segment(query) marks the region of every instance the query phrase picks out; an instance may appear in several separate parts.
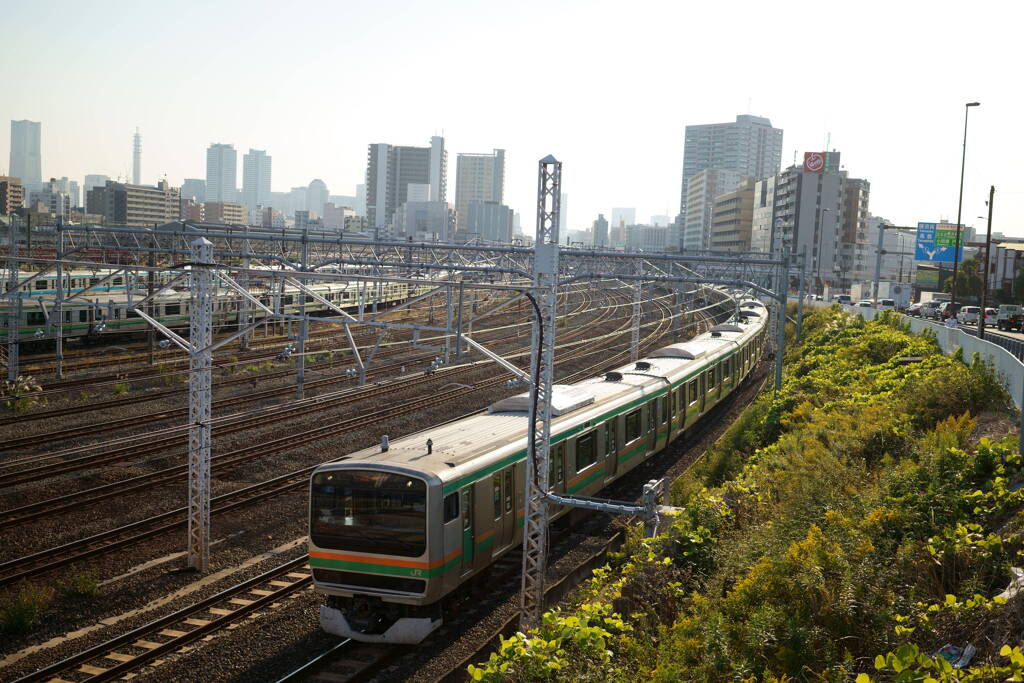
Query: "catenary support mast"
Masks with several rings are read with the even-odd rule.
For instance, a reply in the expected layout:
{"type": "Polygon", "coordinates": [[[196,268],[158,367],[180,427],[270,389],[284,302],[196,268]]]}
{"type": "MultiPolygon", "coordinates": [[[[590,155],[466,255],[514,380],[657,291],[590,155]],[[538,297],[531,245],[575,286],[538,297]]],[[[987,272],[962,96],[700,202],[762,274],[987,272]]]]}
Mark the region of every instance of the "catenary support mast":
{"type": "Polygon", "coordinates": [[[188,567],[206,572],[209,562],[210,526],[210,462],[211,440],[212,308],[212,279],[213,243],[201,237],[192,242],[190,333],[191,347],[189,381],[189,475],[188,498],[189,509],[188,524],[188,567]]]}
{"type": "Polygon", "coordinates": [[[535,305],[539,307],[539,315],[534,321],[531,366],[534,381],[530,394],[531,428],[528,433],[528,452],[526,472],[527,497],[526,501],[521,600],[521,628],[526,629],[539,626],[544,604],[544,577],[547,559],[548,517],[545,496],[548,490],[550,430],[555,341],[554,337],[558,270],[561,162],[549,155],[539,161],[537,219],[535,244],[534,283],[537,291],[535,305]]]}

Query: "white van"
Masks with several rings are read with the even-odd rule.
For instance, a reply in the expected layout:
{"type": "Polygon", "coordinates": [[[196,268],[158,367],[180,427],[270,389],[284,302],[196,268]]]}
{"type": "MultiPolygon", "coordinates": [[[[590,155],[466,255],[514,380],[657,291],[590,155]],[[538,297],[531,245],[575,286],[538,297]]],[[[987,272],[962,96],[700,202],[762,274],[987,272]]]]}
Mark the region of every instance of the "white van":
{"type": "Polygon", "coordinates": [[[895,310],[896,306],[895,300],[890,298],[884,298],[879,300],[877,306],[878,310],[895,310]]]}

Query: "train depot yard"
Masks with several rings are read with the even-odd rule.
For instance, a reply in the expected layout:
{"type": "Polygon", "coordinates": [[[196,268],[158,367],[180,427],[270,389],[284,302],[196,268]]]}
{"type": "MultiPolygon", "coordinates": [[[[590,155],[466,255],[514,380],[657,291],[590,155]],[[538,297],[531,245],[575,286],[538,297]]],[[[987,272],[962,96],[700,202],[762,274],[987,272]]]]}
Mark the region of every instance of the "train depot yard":
{"type": "MultiPolygon", "coordinates": [[[[787,305],[788,255],[645,254],[561,248],[557,242],[560,163],[548,156],[539,163],[538,231],[534,246],[412,244],[179,223],[148,231],[57,226],[21,243],[9,232],[4,309],[8,379],[0,402],[0,673],[4,680],[81,682],[131,678],[159,681],[531,680],[567,668],[590,680],[686,677],[677,661],[704,676],[802,676],[789,651],[826,676],[865,673],[869,653],[881,655],[881,669],[918,666],[891,633],[904,614],[884,612],[876,625],[850,604],[828,601],[833,579],[879,608],[888,598],[924,627],[932,608],[891,596],[890,577],[857,562],[895,552],[904,582],[930,557],[959,571],[911,586],[912,596],[950,602],[936,591],[980,590],[962,610],[999,609],[1018,545],[1011,521],[1019,504],[1020,455],[1008,441],[1020,360],[955,330],[912,335],[896,315],[787,305]],[[950,457],[961,465],[948,493],[963,504],[927,521],[919,515],[950,457]],[[758,651],[752,631],[732,620],[740,593],[780,645],[758,651]],[[787,577],[794,571],[819,592],[828,616],[801,607],[783,615],[777,604],[804,605],[787,577]],[[709,655],[720,636],[744,659],[724,663],[709,655]],[[798,555],[829,567],[809,578],[790,566],[798,555]],[[863,643],[829,648],[856,625],[863,643]],[[899,482],[910,471],[923,489],[899,482]]],[[[996,670],[997,650],[985,646],[981,657],[996,670]]]]}

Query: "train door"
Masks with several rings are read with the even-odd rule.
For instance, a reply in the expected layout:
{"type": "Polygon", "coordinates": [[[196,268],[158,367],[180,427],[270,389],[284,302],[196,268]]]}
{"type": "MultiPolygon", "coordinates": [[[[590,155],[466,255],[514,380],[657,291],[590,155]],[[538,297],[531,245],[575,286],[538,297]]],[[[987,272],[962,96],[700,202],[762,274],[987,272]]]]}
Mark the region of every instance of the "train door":
{"type": "Polygon", "coordinates": [[[473,486],[470,485],[462,489],[461,493],[462,529],[462,571],[463,575],[473,570],[474,549],[473,500],[473,486]]]}
{"type": "Polygon", "coordinates": [[[511,465],[496,473],[493,480],[495,500],[495,507],[494,511],[495,519],[496,550],[502,550],[512,543],[514,535],[516,519],[514,502],[515,498],[515,486],[514,465],[511,465]]]}
{"type": "Polygon", "coordinates": [[[619,443],[618,432],[618,417],[613,417],[604,423],[604,439],[606,460],[606,472],[608,480],[614,479],[617,473],[619,443]]]}

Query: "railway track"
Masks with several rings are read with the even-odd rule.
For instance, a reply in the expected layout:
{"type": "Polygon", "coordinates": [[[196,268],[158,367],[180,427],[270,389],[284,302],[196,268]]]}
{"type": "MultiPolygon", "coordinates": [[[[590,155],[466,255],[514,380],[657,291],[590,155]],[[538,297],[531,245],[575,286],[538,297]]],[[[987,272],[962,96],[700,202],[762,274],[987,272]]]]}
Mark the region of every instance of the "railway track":
{"type": "MultiPolygon", "coordinates": [[[[310,587],[310,579],[304,556],[192,605],[26,676],[20,681],[60,680],[73,682],[114,680],[135,672],[150,673],[139,668],[152,664],[201,638],[206,638],[254,612],[273,606],[310,587]]],[[[342,641],[314,663],[295,672],[284,680],[307,679],[333,681],[354,680],[380,668],[396,654],[393,648],[342,641]]],[[[248,500],[225,500],[230,494],[216,498],[214,513],[220,514],[263,498],[305,486],[311,467],[251,487],[265,488],[248,500]],[[297,484],[288,480],[299,473],[303,475],[297,484]],[[265,489],[266,484],[274,484],[276,490],[265,489]]],[[[650,346],[669,329],[668,319],[664,316],[645,337],[644,344],[650,346]]],[[[617,363],[628,354],[628,348],[612,358],[604,358],[600,366],[617,363]]],[[[573,381],[571,377],[593,375],[593,366],[572,373],[561,381],[573,381]]],[[[87,550],[91,555],[111,551],[114,545],[87,550]]],[[[115,542],[119,548],[140,540],[127,537],[115,542]]],[[[164,525],[164,530],[184,527],[183,521],[164,525]]],[[[508,564],[511,571],[519,566],[514,558],[508,564]]],[[[559,590],[560,582],[548,588],[549,593],[559,590]]],[[[439,395],[429,397],[430,404],[437,404],[439,395]]],[[[10,582],[10,576],[5,574],[0,586],[10,582]]],[[[449,391],[453,394],[471,390],[457,388],[449,391]]],[[[585,357],[594,353],[583,351],[574,355],[585,357]]],[[[500,383],[505,378],[499,377],[486,383],[500,383]]],[[[48,569],[40,566],[32,574],[48,569]]],[[[163,531],[152,530],[147,537],[163,531]]],[[[595,554],[594,562],[604,561],[595,554]]]]}
{"type": "Polygon", "coordinates": [[[305,556],[286,563],[198,602],[18,679],[18,683],[56,680],[77,683],[109,681],[122,677],[201,638],[205,637],[259,610],[268,608],[310,588],[312,584],[305,556]]]}
{"type": "MultiPolygon", "coordinates": [[[[8,561],[0,563],[0,586],[8,585],[94,557],[133,545],[167,532],[184,528],[187,524],[187,508],[182,507],[104,532],[8,561]]],[[[392,420],[395,416],[467,397],[478,390],[498,386],[505,382],[505,372],[496,377],[468,386],[461,385],[391,407],[339,422],[307,430],[300,435],[291,435],[264,442],[215,458],[220,463],[230,456],[234,465],[245,459],[262,458],[371,425],[392,420]]],[[[211,503],[211,516],[219,516],[229,511],[303,488],[315,466],[310,466],[240,489],[214,497],[211,503]]],[[[602,367],[619,362],[620,358],[628,355],[628,348],[611,359],[605,357],[600,364],[573,373],[570,377],[591,375],[594,367],[602,367]]],[[[668,323],[664,318],[658,323],[656,331],[644,338],[648,345],[662,335],[668,323]]],[[[126,490],[109,489],[99,498],[92,498],[83,504],[89,505],[115,495],[124,495],[126,490]]],[[[62,511],[79,507],[84,503],[68,501],[63,504],[62,511]]],[[[577,353],[580,357],[605,352],[601,350],[577,353]]],[[[37,518],[45,509],[32,511],[32,518],[37,518]]],[[[567,357],[560,362],[569,362],[575,358],[567,357]]]]}

